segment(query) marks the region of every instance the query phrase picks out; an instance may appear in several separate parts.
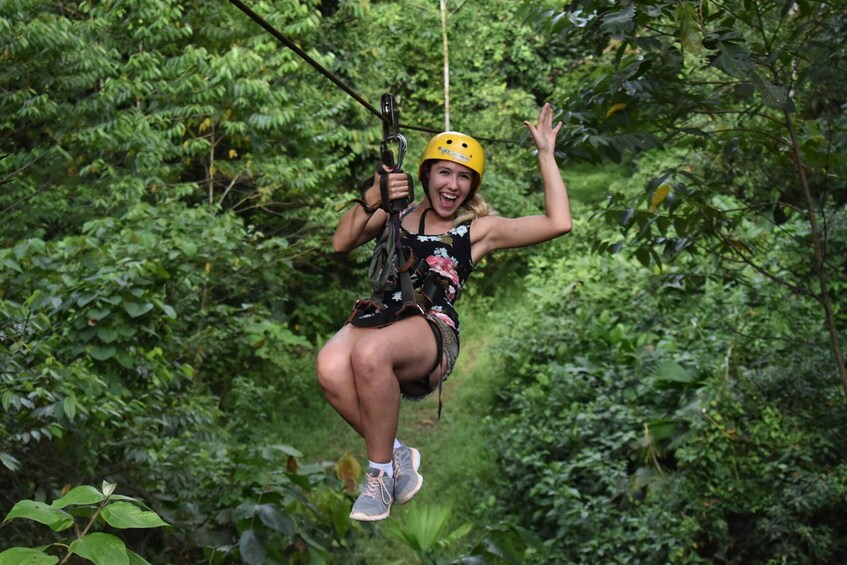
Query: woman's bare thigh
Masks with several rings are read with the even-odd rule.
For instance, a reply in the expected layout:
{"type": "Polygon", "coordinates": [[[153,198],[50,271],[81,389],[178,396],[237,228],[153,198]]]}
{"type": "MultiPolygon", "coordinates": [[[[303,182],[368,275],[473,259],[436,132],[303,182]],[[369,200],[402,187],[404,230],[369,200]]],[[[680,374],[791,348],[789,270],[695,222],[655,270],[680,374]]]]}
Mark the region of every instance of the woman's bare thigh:
{"type": "Polygon", "coordinates": [[[365,352],[379,362],[389,364],[400,383],[421,381],[430,374],[436,359],[436,342],[430,326],[423,316],[413,316],[382,328],[362,328],[347,324],[338,331],[326,345],[352,357],[354,351],[365,352]]]}

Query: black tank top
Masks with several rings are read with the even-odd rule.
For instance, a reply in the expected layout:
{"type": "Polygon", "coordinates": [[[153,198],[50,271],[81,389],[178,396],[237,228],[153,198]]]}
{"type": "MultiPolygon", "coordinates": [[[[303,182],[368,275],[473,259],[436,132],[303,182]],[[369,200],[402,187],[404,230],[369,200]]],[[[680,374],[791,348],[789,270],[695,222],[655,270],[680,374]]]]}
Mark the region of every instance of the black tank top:
{"type": "MultiPolygon", "coordinates": [[[[452,228],[443,234],[431,235],[412,233],[401,227],[401,236],[402,244],[409,247],[414,255],[416,265],[424,259],[430,270],[444,279],[444,290],[427,311],[427,315],[435,316],[442,320],[459,336],[459,318],[454,306],[455,301],[460,297],[461,289],[474,267],[471,254],[470,226],[472,222],[468,221],[452,228]]],[[[404,306],[399,287],[385,292],[381,297],[386,309],[379,311],[371,309],[355,311],[351,319],[352,325],[372,326],[387,325],[395,321],[397,312],[404,306]]],[[[424,278],[414,274],[412,280],[416,295],[420,293],[424,278]]],[[[413,210],[415,206],[411,206],[400,214],[404,217],[413,210]]]]}

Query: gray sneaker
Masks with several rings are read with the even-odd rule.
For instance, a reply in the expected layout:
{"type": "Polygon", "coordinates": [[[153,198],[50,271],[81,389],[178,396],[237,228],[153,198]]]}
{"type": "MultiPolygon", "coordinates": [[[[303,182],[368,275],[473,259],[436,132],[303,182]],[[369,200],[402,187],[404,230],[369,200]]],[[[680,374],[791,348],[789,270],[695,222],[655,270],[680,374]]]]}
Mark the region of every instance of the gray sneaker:
{"type": "Polygon", "coordinates": [[[369,468],[367,473],[365,482],[362,492],[352,508],[349,518],[360,521],[375,521],[384,519],[389,516],[391,504],[394,500],[394,479],[380,470],[369,468]]]}
{"type": "Polygon", "coordinates": [[[394,450],[393,460],[394,478],[394,497],[399,504],[404,504],[408,502],[415,496],[422,486],[423,482],[423,477],[416,471],[419,469],[421,460],[420,453],[417,449],[401,444],[401,446],[394,450]]]}

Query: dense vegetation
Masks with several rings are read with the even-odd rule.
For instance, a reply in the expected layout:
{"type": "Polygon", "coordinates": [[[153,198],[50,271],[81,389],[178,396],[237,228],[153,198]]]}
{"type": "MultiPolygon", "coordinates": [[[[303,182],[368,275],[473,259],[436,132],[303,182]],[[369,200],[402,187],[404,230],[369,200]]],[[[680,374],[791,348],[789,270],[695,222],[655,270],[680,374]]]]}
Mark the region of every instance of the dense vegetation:
{"type": "MultiPolygon", "coordinates": [[[[431,430],[432,404],[410,407],[430,465],[421,499],[374,528],[348,521],[363,451],[321,399],[313,379],[313,356],[365,289],[366,249],[343,257],[328,252],[337,209],[372,170],[381,131],[379,121],[227,2],[4,0],[0,5],[0,509],[4,517],[18,501],[60,502],[84,518],[105,494],[71,505],[68,498],[102,483],[153,509],[170,527],[115,529],[96,523],[152,563],[382,562],[415,558],[425,562],[841,563],[847,560],[847,375],[844,362],[847,280],[847,121],[847,16],[840,2],[651,0],[642,2],[448,2],[452,128],[516,143],[489,142],[485,196],[505,216],[538,211],[540,182],[521,124],[547,99],[561,110],[560,161],[571,188],[576,219],[573,235],[538,247],[494,255],[480,265],[462,301],[471,321],[440,429],[431,430]]],[[[293,0],[256,0],[250,7],[373,104],[387,91],[397,94],[405,124],[443,128],[441,17],[436,3],[293,0]]],[[[15,518],[0,526],[0,550],[67,542],[67,535],[15,518]]],[[[408,169],[413,171],[428,134],[409,130],[408,169]]]]}

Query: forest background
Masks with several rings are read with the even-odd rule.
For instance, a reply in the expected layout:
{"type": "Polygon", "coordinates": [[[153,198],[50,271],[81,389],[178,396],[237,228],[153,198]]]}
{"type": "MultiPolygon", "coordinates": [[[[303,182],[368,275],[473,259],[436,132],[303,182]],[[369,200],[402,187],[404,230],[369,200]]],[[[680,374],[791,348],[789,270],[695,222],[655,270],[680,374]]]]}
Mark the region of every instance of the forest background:
{"type": "MultiPolygon", "coordinates": [[[[330,238],[342,204],[373,171],[381,135],[380,121],[229,3],[163,0],[1,0],[0,9],[0,510],[0,563],[27,552],[53,564],[69,552],[97,561],[100,549],[123,552],[129,562],[176,563],[426,562],[501,563],[841,563],[847,560],[847,377],[844,360],[847,229],[845,222],[847,14],[841,1],[447,1],[451,128],[490,140],[483,194],[503,216],[535,213],[542,208],[540,179],[523,123],[549,100],[563,122],[558,156],[574,202],[574,233],[534,248],[497,253],[479,265],[460,304],[464,329],[461,363],[445,388],[445,415],[436,421],[434,401],[404,406],[401,433],[423,451],[424,490],[379,525],[349,522],[365,449],[323,400],[314,380],[314,353],[345,319],[354,299],[367,294],[368,247],[344,257],[331,253],[330,238]],[[103,524],[111,487],[138,502],[140,516],[160,515],[168,527],[103,524]],[[86,484],[94,495],[54,504],[86,484]],[[64,509],[77,527],[53,519],[64,509]]],[[[436,1],[256,0],[249,6],[375,106],[384,91],[396,95],[404,124],[443,129],[445,111],[442,18],[436,1]]],[[[414,171],[429,134],[408,129],[407,170],[414,171]]]]}

